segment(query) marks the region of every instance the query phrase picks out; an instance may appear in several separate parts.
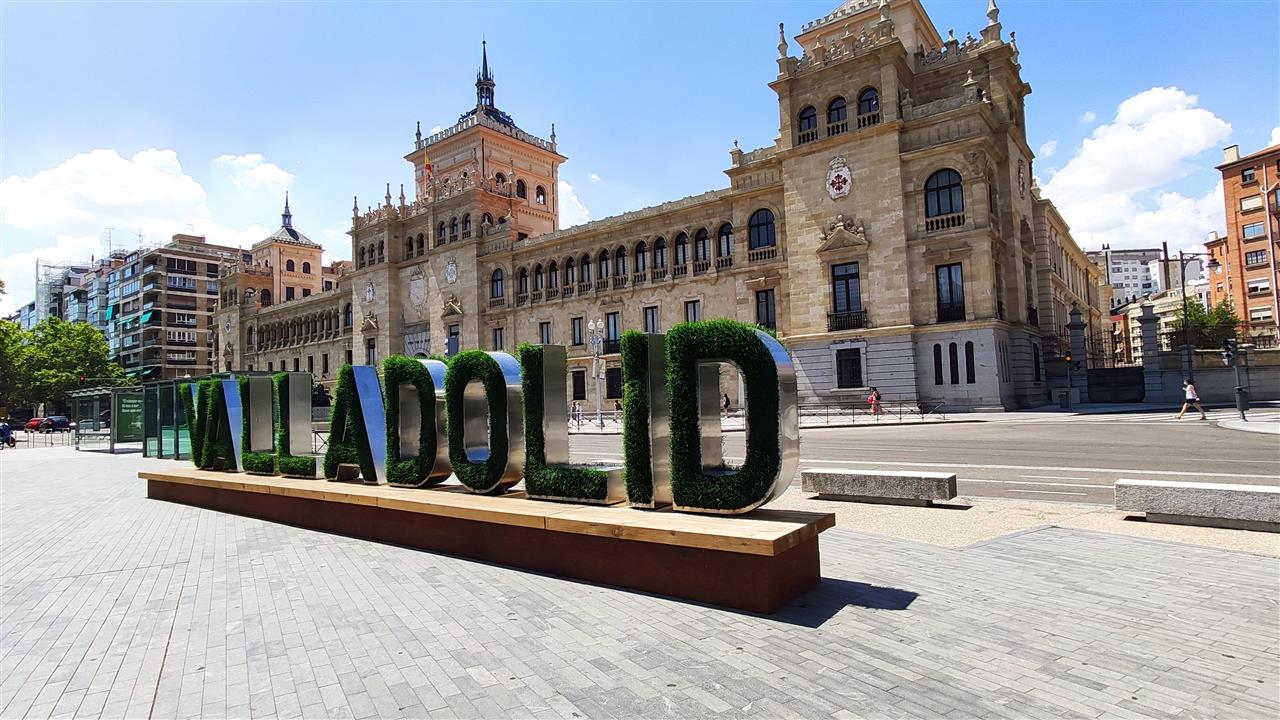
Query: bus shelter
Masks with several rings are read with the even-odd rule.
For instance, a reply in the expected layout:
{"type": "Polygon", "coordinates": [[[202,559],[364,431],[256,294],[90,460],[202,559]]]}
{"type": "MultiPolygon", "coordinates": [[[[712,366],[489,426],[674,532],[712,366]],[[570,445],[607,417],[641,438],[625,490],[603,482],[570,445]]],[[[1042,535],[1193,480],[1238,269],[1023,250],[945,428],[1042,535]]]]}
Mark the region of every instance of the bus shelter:
{"type": "Polygon", "coordinates": [[[133,449],[124,446],[143,442],[143,390],[138,387],[121,387],[102,386],[75,390],[67,393],[71,404],[70,418],[74,424],[74,445],[78,451],[90,445],[105,443],[111,453],[133,449]]]}

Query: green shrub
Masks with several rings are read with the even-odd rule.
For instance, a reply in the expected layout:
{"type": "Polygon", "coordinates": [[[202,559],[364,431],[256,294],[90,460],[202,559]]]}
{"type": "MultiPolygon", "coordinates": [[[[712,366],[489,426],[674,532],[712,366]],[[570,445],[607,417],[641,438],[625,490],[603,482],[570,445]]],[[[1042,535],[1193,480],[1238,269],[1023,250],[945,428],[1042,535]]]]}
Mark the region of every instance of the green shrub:
{"type": "Polygon", "coordinates": [[[354,371],[351,365],[345,363],[338,372],[330,421],[330,436],[324,459],[323,471],[326,478],[336,478],[339,464],[358,465],[365,480],[370,483],[377,477],[367,435],[364,428],[363,413],[356,394],[354,371]]]}
{"type": "Polygon", "coordinates": [[[446,377],[446,422],[450,459],[455,474],[464,485],[477,492],[503,492],[499,481],[505,472],[509,440],[505,419],[507,408],[505,380],[498,362],[482,350],[470,350],[455,354],[450,361],[446,377]],[[481,381],[486,391],[489,417],[489,455],[484,463],[471,462],[466,454],[464,438],[463,398],[466,385],[473,380],[481,381]]]}
{"type": "Polygon", "coordinates": [[[624,462],[624,481],[629,503],[636,506],[653,507],[652,449],[650,443],[648,370],[648,336],[637,331],[631,330],[623,333],[621,340],[622,372],[624,380],[622,438],[624,462]]]}
{"type": "Polygon", "coordinates": [[[667,335],[666,344],[668,394],[671,414],[671,483],[674,503],[682,508],[732,512],[752,507],[767,495],[781,466],[779,451],[779,378],[773,357],[756,335],[754,326],[730,320],[722,319],[676,325],[667,335]],[[698,359],[722,358],[733,362],[739,369],[746,387],[750,421],[747,428],[745,462],[734,473],[710,474],[703,471],[700,440],[697,376],[698,359]]]}
{"type": "Polygon", "coordinates": [[[608,473],[592,468],[569,465],[550,465],[546,464],[545,441],[542,425],[545,411],[543,396],[543,346],[522,343],[517,350],[522,369],[523,421],[525,433],[525,487],[527,494],[547,498],[560,498],[572,500],[606,501],[608,496],[608,473]]]}
{"type": "Polygon", "coordinates": [[[197,407],[202,406],[194,396],[193,389],[197,394],[202,390],[199,383],[193,382],[179,384],[179,392],[184,411],[187,419],[187,428],[190,442],[191,454],[191,460],[196,467],[200,467],[201,463],[204,437],[204,417],[196,412],[197,407]]]}
{"type": "Polygon", "coordinates": [[[202,387],[207,383],[208,390],[205,394],[205,435],[202,460],[200,467],[204,469],[215,470],[235,469],[236,465],[232,439],[232,430],[226,408],[223,382],[220,378],[201,381],[202,387]]]}
{"type": "MultiPolygon", "coordinates": [[[[241,463],[243,471],[254,474],[274,475],[276,471],[275,452],[255,452],[250,449],[251,426],[255,422],[264,422],[263,418],[250,417],[248,413],[249,377],[241,375],[238,379],[238,386],[242,401],[243,422],[240,430],[241,434],[241,463]]],[[[273,397],[271,422],[273,433],[278,426],[278,409],[273,397]]]]}
{"type": "MultiPolygon", "coordinates": [[[[273,405],[276,422],[275,432],[276,454],[276,462],[280,473],[286,476],[316,479],[316,458],[311,456],[294,456],[290,454],[290,414],[289,404],[281,399],[288,398],[290,373],[282,372],[273,376],[273,405]]],[[[306,420],[310,425],[310,415],[306,420]]]]}
{"type": "Polygon", "coordinates": [[[430,373],[426,367],[416,359],[400,355],[391,355],[383,361],[383,380],[386,415],[386,471],[388,484],[406,487],[418,487],[425,484],[433,466],[437,451],[435,412],[435,386],[430,373]],[[399,415],[399,385],[403,383],[410,383],[415,389],[422,415],[418,440],[419,446],[417,457],[409,459],[400,459],[399,415]]]}

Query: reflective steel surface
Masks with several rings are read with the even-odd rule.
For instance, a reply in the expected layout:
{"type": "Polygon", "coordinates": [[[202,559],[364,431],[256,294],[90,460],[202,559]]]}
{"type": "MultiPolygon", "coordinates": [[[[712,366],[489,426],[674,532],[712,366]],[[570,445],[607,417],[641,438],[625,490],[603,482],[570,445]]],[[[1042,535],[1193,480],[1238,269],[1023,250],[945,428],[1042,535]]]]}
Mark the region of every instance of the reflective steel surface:
{"type": "Polygon", "coordinates": [[[721,395],[719,381],[720,361],[704,360],[697,364],[697,385],[702,464],[703,470],[717,468],[723,465],[723,444],[721,420],[721,395]]]}
{"type": "Polygon", "coordinates": [[[567,352],[565,347],[560,345],[541,345],[542,355],[542,404],[543,408],[542,425],[545,452],[544,463],[548,465],[564,465],[569,463],[568,429],[567,376],[567,352]]]}
{"type": "Polygon", "coordinates": [[[299,372],[290,372],[287,377],[287,396],[279,399],[282,407],[287,407],[289,441],[288,454],[296,456],[307,456],[312,454],[311,397],[313,379],[311,373],[299,372]]]}
{"type": "Polygon", "coordinates": [[[228,459],[229,465],[228,470],[238,471],[242,470],[241,458],[241,430],[244,421],[240,394],[237,380],[233,379],[227,380],[220,380],[222,384],[224,403],[230,431],[233,457],[228,459]]]}
{"type": "Polygon", "coordinates": [[[647,375],[646,382],[649,412],[648,424],[651,458],[651,471],[654,506],[672,504],[671,483],[670,422],[670,407],[667,393],[666,374],[665,334],[647,334],[647,375]]]}
{"type": "Polygon", "coordinates": [[[492,351],[487,353],[498,365],[503,377],[506,406],[505,418],[490,418],[484,385],[476,379],[466,384],[463,394],[463,438],[466,455],[470,462],[481,463],[488,461],[490,454],[489,430],[491,423],[504,423],[508,441],[507,453],[502,471],[489,488],[471,490],[484,493],[507,489],[518,483],[523,477],[524,454],[525,450],[523,420],[523,397],[520,365],[514,357],[504,352],[492,351]]]}
{"type": "Polygon", "coordinates": [[[448,479],[452,472],[448,449],[448,440],[446,432],[446,411],[445,376],[448,366],[442,361],[431,359],[421,359],[420,361],[426,368],[431,377],[434,388],[433,421],[435,426],[436,454],[428,475],[424,480],[424,485],[438,484],[448,479]]]}
{"type": "Polygon", "coordinates": [[[416,458],[420,450],[419,436],[422,423],[422,412],[416,387],[411,383],[403,382],[398,384],[397,392],[398,400],[398,431],[399,439],[398,452],[401,460],[408,460],[416,458]]]}
{"type": "Polygon", "coordinates": [[[271,376],[250,376],[246,382],[247,397],[243,398],[245,417],[249,432],[249,452],[262,453],[272,453],[274,448],[273,397],[273,382],[271,376]]]}
{"type": "MultiPolygon", "coordinates": [[[[800,453],[798,404],[798,384],[793,360],[782,344],[768,333],[756,329],[756,334],[773,358],[777,371],[778,381],[779,443],[780,469],[768,497],[762,500],[761,505],[781,495],[793,480],[798,468],[800,453]]],[[[745,421],[749,429],[751,408],[747,407],[745,421]]],[[[752,438],[748,432],[748,442],[752,438]]]]}
{"type": "Polygon", "coordinates": [[[363,431],[366,434],[375,472],[375,478],[363,477],[365,484],[386,484],[386,421],[381,388],[375,367],[366,365],[353,366],[357,401],[360,406],[364,423],[363,431]]]}

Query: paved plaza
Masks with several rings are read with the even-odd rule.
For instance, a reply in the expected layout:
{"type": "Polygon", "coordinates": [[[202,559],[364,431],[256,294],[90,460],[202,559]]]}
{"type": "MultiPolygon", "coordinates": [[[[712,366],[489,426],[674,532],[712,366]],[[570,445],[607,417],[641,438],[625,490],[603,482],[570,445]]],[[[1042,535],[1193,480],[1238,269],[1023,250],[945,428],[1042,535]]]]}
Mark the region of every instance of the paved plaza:
{"type": "Polygon", "coordinates": [[[1,453],[3,610],[0,632],[0,714],[4,717],[617,717],[1182,717],[1265,718],[1280,714],[1280,559],[1074,529],[1044,528],[954,549],[835,528],[822,535],[823,583],[776,616],[758,617],[150,500],[135,472],[165,462],[51,448],[1,453]]]}

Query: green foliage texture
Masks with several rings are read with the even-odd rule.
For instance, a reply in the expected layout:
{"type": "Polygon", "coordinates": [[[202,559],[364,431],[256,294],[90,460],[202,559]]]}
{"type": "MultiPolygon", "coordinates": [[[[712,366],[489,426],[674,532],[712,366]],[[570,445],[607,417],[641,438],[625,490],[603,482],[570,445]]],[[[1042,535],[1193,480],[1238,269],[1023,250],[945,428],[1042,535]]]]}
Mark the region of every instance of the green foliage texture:
{"type": "Polygon", "coordinates": [[[124,371],[111,359],[108,343],[102,332],[90,324],[77,322],[69,323],[59,318],[51,317],[42,321],[29,331],[24,331],[16,323],[0,320],[0,402],[12,408],[33,407],[41,401],[53,406],[46,412],[63,411],[67,408],[66,393],[77,388],[79,376],[94,378],[93,384],[124,383],[124,371]]]}
{"type": "Polygon", "coordinates": [[[201,461],[199,465],[202,469],[215,470],[233,469],[235,464],[230,422],[226,412],[223,382],[219,379],[200,380],[202,398],[204,409],[204,439],[202,443],[201,461]]]}
{"type": "Polygon", "coordinates": [[[478,492],[500,491],[498,483],[505,470],[509,441],[506,424],[503,420],[507,411],[505,383],[502,371],[497,361],[481,350],[470,350],[455,354],[450,361],[446,377],[446,394],[447,432],[451,464],[455,474],[463,484],[478,492]],[[477,379],[484,385],[487,397],[489,417],[489,456],[484,463],[471,462],[466,455],[464,437],[463,397],[466,384],[477,379]]]}
{"type": "Polygon", "coordinates": [[[430,373],[426,367],[416,359],[401,355],[391,355],[383,361],[383,378],[386,425],[387,484],[405,487],[419,487],[425,484],[432,468],[437,451],[437,442],[435,420],[435,386],[430,373]],[[418,457],[407,459],[400,458],[399,415],[399,385],[403,383],[411,384],[415,389],[421,411],[418,457]]]}
{"type": "Polygon", "coordinates": [[[204,408],[205,404],[204,396],[209,391],[203,382],[198,383],[180,383],[179,390],[182,404],[187,417],[187,430],[189,435],[192,461],[195,466],[199,468],[202,464],[206,414],[196,413],[197,407],[204,408]],[[193,397],[193,388],[198,396],[193,397]]]}
{"type": "Polygon", "coordinates": [[[624,463],[624,480],[629,504],[642,507],[653,507],[653,487],[651,465],[648,377],[648,338],[645,334],[632,330],[624,332],[621,339],[622,373],[624,378],[622,436],[624,463]]]}
{"type": "Polygon", "coordinates": [[[546,461],[545,444],[546,440],[542,427],[545,410],[543,398],[543,375],[544,347],[532,344],[521,344],[516,351],[522,368],[523,416],[526,455],[525,466],[525,487],[528,495],[569,500],[606,501],[608,493],[608,473],[592,468],[569,465],[548,465],[546,461]]]}
{"type": "Polygon", "coordinates": [[[1175,344],[1181,344],[1183,328],[1186,327],[1189,340],[1192,345],[1201,348],[1219,348],[1224,346],[1227,339],[1236,337],[1241,321],[1228,301],[1224,300],[1211,309],[1207,309],[1199,298],[1187,298],[1185,315],[1183,307],[1179,307],[1171,328],[1179,334],[1175,344]]]}
{"type": "Polygon", "coordinates": [[[776,365],[768,350],[756,335],[754,326],[726,319],[677,324],[666,337],[667,380],[671,414],[671,482],[674,503],[684,508],[717,511],[733,511],[752,506],[767,494],[781,466],[778,438],[779,427],[778,380],[776,365]],[[724,474],[708,474],[702,470],[697,383],[697,363],[704,360],[720,359],[732,362],[739,368],[746,388],[749,419],[747,430],[745,462],[735,471],[724,474]]]}

